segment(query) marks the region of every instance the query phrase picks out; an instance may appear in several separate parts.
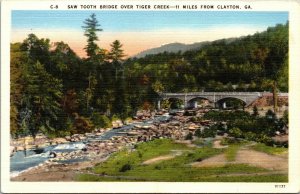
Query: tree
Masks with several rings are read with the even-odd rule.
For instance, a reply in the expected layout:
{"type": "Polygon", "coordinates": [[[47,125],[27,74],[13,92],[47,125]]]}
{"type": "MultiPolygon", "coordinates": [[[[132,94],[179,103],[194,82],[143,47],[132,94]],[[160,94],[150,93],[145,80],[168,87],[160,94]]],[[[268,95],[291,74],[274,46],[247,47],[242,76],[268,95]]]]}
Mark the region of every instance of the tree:
{"type": "Polygon", "coordinates": [[[115,40],[110,46],[111,46],[111,49],[109,53],[109,57],[112,61],[113,63],[117,62],[121,62],[123,61],[123,57],[127,56],[125,55],[123,49],[122,51],[122,46],[123,46],[120,42],[119,40],[115,40]]]}
{"type": "Polygon", "coordinates": [[[40,131],[48,132],[53,131],[60,125],[58,116],[61,111],[60,103],[62,95],[62,87],[61,80],[55,78],[45,70],[44,66],[38,62],[30,66],[29,65],[25,74],[25,86],[23,96],[22,110],[26,115],[26,117],[22,119],[27,119],[26,122],[23,122],[23,127],[29,130],[29,131],[33,137],[40,131]]]}
{"type": "Polygon", "coordinates": [[[20,114],[19,110],[21,105],[22,99],[22,94],[24,90],[23,70],[24,68],[25,62],[28,61],[28,57],[26,56],[26,52],[20,50],[21,43],[15,43],[15,44],[11,44],[10,59],[11,59],[10,64],[10,131],[12,135],[16,135],[21,132],[20,129],[20,124],[19,120],[20,114]]]}
{"type": "Polygon", "coordinates": [[[268,43],[272,45],[267,59],[266,60],[266,64],[269,64],[265,67],[266,69],[265,70],[269,76],[273,81],[273,82],[272,86],[273,90],[274,112],[276,113],[278,108],[277,105],[278,98],[277,96],[278,90],[278,86],[277,82],[281,76],[280,71],[286,63],[286,61],[288,57],[288,48],[289,50],[288,43],[289,38],[288,33],[288,23],[285,25],[279,24],[274,28],[268,28],[267,32],[270,34],[268,43]]]}
{"type": "Polygon", "coordinates": [[[163,92],[164,88],[163,84],[159,81],[158,80],[156,81],[152,84],[152,88],[154,91],[158,93],[163,92]]]}
{"type": "Polygon", "coordinates": [[[71,89],[78,88],[78,89],[83,87],[83,83],[85,80],[83,79],[85,73],[81,67],[82,61],[70,47],[69,45],[61,41],[62,42],[58,42],[54,43],[54,47],[52,51],[51,49],[50,55],[51,71],[47,71],[57,78],[61,79],[63,81],[64,91],[71,89]]]}
{"type": "Polygon", "coordinates": [[[97,41],[99,40],[97,35],[96,33],[103,30],[102,29],[98,27],[101,25],[99,24],[95,14],[94,13],[90,15],[90,18],[87,18],[84,22],[85,26],[82,26],[82,27],[85,31],[84,35],[87,37],[87,46],[83,49],[85,49],[88,57],[90,58],[94,58],[96,55],[99,48],[95,41],[97,41]]]}
{"type": "Polygon", "coordinates": [[[35,63],[38,61],[43,64],[44,64],[47,71],[50,72],[51,72],[52,67],[49,66],[50,56],[50,51],[49,53],[50,45],[50,40],[48,39],[43,39],[45,38],[40,39],[34,34],[29,34],[27,39],[24,40],[21,46],[21,50],[24,51],[26,51],[28,54],[28,58],[29,58],[31,63],[35,63]]]}
{"type": "Polygon", "coordinates": [[[87,79],[88,79],[88,85],[86,89],[84,89],[80,90],[79,95],[79,102],[81,107],[82,113],[86,114],[84,115],[89,115],[91,112],[91,103],[94,96],[95,90],[95,86],[97,85],[97,81],[95,77],[96,76],[94,76],[90,74],[87,79]]]}
{"type": "Polygon", "coordinates": [[[72,89],[68,90],[64,96],[63,96],[61,104],[62,104],[62,107],[65,113],[69,115],[67,116],[71,116],[78,111],[79,104],[78,102],[77,95],[75,89],[72,89]]]}
{"type": "Polygon", "coordinates": [[[108,55],[108,57],[111,61],[112,60],[113,67],[115,68],[115,79],[117,79],[119,73],[122,73],[121,77],[122,76],[124,75],[124,67],[122,66],[123,60],[124,62],[123,58],[125,55],[122,49],[122,45],[119,40],[115,40],[110,46],[111,46],[111,49],[108,55]]]}
{"type": "Polygon", "coordinates": [[[111,49],[109,53],[109,58],[112,62],[115,73],[114,88],[115,99],[113,105],[113,113],[118,114],[120,115],[122,119],[124,119],[128,116],[130,109],[128,100],[128,96],[126,90],[126,86],[124,73],[123,58],[125,55],[122,49],[122,45],[119,40],[115,40],[111,45],[111,49]]]}

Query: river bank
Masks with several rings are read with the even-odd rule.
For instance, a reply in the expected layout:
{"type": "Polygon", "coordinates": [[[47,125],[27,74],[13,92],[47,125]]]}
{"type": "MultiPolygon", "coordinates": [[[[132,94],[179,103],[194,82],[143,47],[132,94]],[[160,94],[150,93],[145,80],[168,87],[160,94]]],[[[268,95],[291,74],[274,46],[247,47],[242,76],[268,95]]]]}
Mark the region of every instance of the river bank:
{"type": "MultiPolygon", "coordinates": [[[[185,112],[181,111],[177,111],[171,112],[172,116],[167,116],[167,112],[158,112],[154,115],[150,115],[150,117],[143,117],[135,118],[131,124],[122,126],[121,128],[109,129],[97,129],[91,133],[80,135],[78,141],[72,142],[73,136],[64,138],[67,143],[60,143],[53,148],[56,154],[54,158],[47,159],[46,162],[40,164],[26,171],[21,173],[17,176],[10,179],[13,181],[73,181],[77,174],[86,172],[90,168],[95,166],[95,165],[104,161],[112,154],[124,149],[133,150],[135,149],[136,144],[151,141],[157,139],[171,139],[180,142],[186,141],[188,137],[192,140],[195,139],[196,130],[202,132],[217,124],[215,121],[202,119],[203,115],[209,111],[208,109],[198,109],[196,110],[190,110],[185,112]],[[67,147],[70,148],[70,143],[80,143],[72,147],[79,148],[77,149],[67,152],[59,150],[63,150],[67,147]]],[[[227,139],[228,133],[221,133],[217,135],[227,139]]],[[[226,125],[226,122],[221,122],[225,125],[226,125]]]]}
{"type": "MultiPolygon", "coordinates": [[[[65,175],[62,180],[70,180],[71,175],[73,176],[78,170],[83,172],[85,168],[94,166],[96,163],[104,160],[112,154],[124,148],[134,148],[134,145],[140,142],[150,141],[157,138],[173,138],[179,140],[183,140],[190,130],[196,130],[195,125],[189,126],[189,123],[183,124],[185,119],[181,116],[175,116],[168,124],[164,122],[164,119],[160,120],[166,112],[161,112],[156,115],[156,119],[149,120],[151,114],[143,115],[138,115],[128,129],[126,130],[115,131],[111,137],[103,138],[106,135],[115,129],[97,129],[89,134],[75,135],[77,142],[83,141],[87,140],[83,149],[81,149],[69,152],[56,152],[56,157],[48,159],[47,161],[27,170],[12,178],[13,181],[33,181],[37,179],[34,177],[41,177],[37,180],[44,181],[51,180],[55,177],[60,177],[61,172],[66,172],[69,176],[65,175]],[[83,161],[69,163],[65,163],[65,161],[76,160],[80,160],[83,159],[83,161]],[[58,172],[55,170],[64,168],[58,172]],[[39,175],[43,173],[43,177],[39,175]]],[[[70,140],[74,139],[74,135],[70,137],[58,138],[52,140],[56,145],[53,149],[69,147],[70,140]]],[[[39,145],[35,144],[34,147],[38,147],[45,145],[46,137],[38,136],[35,142],[41,142],[39,145]],[[40,140],[44,138],[44,142],[40,140]]],[[[49,139],[46,143],[50,146],[49,139]]],[[[19,140],[15,142],[23,142],[19,140]]]]}

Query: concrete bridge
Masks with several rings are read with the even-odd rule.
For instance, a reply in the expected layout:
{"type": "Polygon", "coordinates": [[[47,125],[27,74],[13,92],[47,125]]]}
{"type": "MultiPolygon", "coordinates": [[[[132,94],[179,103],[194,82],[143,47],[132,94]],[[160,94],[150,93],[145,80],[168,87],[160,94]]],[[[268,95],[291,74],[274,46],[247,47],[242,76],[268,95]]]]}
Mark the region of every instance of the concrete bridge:
{"type": "MultiPolygon", "coordinates": [[[[184,104],[184,108],[195,107],[197,107],[197,99],[205,99],[209,101],[212,105],[214,107],[220,107],[220,105],[224,108],[226,108],[226,99],[237,99],[243,102],[245,106],[249,106],[252,103],[259,98],[263,96],[267,96],[272,95],[272,93],[266,92],[193,92],[189,93],[159,93],[160,99],[158,102],[158,109],[160,109],[161,100],[172,99],[170,98],[178,99],[182,100],[184,104]]],[[[277,95],[282,96],[286,96],[289,94],[285,93],[280,93],[277,95]]]]}

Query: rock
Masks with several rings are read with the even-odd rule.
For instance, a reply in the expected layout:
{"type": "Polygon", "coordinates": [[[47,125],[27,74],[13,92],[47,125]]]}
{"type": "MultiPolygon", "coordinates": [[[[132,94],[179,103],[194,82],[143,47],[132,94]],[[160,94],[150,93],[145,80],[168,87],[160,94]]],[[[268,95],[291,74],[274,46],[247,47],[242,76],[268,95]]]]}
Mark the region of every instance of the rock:
{"type": "Polygon", "coordinates": [[[16,149],[16,151],[24,151],[24,147],[22,146],[17,146],[16,149]]]}
{"type": "Polygon", "coordinates": [[[101,148],[105,147],[105,143],[100,143],[99,146],[101,148]]]}
{"type": "Polygon", "coordinates": [[[120,120],[114,120],[116,121],[112,121],[112,127],[115,128],[119,128],[123,126],[123,122],[120,120]]]}
{"type": "Polygon", "coordinates": [[[126,125],[128,125],[132,123],[133,121],[131,119],[127,119],[124,123],[126,125]]]}
{"type": "Polygon", "coordinates": [[[199,126],[193,123],[188,127],[188,129],[193,131],[199,128],[199,126]]]}
{"type": "Polygon", "coordinates": [[[138,124],[133,126],[138,129],[142,128],[142,126],[138,124]]]}
{"type": "Polygon", "coordinates": [[[88,137],[83,136],[79,136],[79,140],[84,140],[88,137]]]}
{"type": "Polygon", "coordinates": [[[278,144],[280,145],[283,144],[281,145],[288,144],[288,135],[280,135],[282,136],[278,136],[272,137],[272,141],[273,140],[275,144],[278,144]]]}
{"type": "Polygon", "coordinates": [[[51,151],[49,155],[50,158],[55,158],[57,155],[55,152],[51,151]]]}
{"type": "Polygon", "coordinates": [[[71,141],[71,136],[65,136],[66,141],[71,141]]]}
{"type": "Polygon", "coordinates": [[[26,145],[26,147],[25,145],[26,149],[34,149],[38,147],[35,145],[26,145]]]}
{"type": "Polygon", "coordinates": [[[65,138],[55,138],[51,141],[54,143],[55,141],[56,144],[60,144],[68,142],[65,138]]]}
{"type": "Polygon", "coordinates": [[[13,154],[16,150],[17,149],[13,146],[10,146],[10,156],[14,155],[13,154]]]}

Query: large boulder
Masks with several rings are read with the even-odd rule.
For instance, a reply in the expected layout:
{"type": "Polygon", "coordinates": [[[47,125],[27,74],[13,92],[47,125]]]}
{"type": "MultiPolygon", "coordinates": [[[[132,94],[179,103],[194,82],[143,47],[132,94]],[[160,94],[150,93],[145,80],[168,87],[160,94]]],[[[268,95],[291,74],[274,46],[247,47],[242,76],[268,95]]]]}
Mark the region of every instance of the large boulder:
{"type": "Polygon", "coordinates": [[[122,121],[118,119],[119,120],[112,121],[112,127],[115,128],[119,128],[123,126],[123,122],[122,121]]]}
{"type": "Polygon", "coordinates": [[[280,135],[272,137],[272,139],[274,143],[275,144],[281,146],[288,147],[288,135],[280,135]]]}

